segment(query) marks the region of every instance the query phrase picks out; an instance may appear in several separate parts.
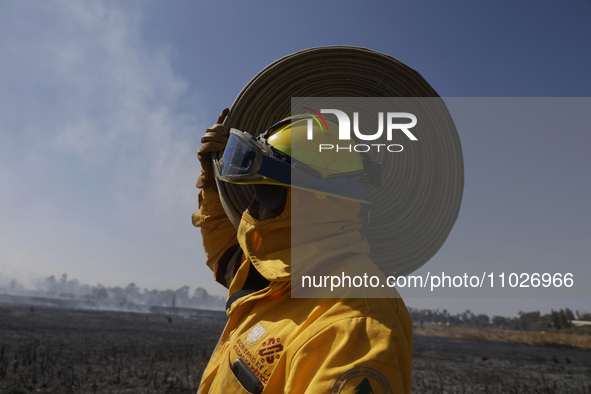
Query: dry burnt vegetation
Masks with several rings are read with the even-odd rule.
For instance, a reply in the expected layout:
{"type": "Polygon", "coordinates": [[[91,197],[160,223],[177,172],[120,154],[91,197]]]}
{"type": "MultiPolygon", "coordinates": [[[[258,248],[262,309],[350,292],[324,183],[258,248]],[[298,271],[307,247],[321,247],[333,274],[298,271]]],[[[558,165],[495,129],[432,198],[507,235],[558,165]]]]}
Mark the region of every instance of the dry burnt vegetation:
{"type": "Polygon", "coordinates": [[[454,393],[582,393],[591,393],[591,352],[586,350],[553,346],[531,346],[523,344],[503,343],[483,335],[472,337],[476,340],[457,339],[450,337],[442,337],[457,329],[441,327],[430,330],[439,331],[440,337],[421,336],[438,334],[425,329],[415,328],[413,356],[413,393],[449,394],[454,393]]]}
{"type": "Polygon", "coordinates": [[[31,393],[195,393],[205,365],[215,346],[226,320],[224,312],[205,312],[198,318],[185,318],[178,316],[115,312],[84,311],[5,306],[0,308],[0,392],[6,394],[31,393]]]}
{"type": "MultiPolygon", "coordinates": [[[[175,310],[170,309],[168,314],[148,314],[121,312],[64,310],[52,308],[0,306],[0,393],[7,394],[31,393],[194,393],[206,363],[216,344],[226,320],[223,312],[196,312],[185,318],[174,314],[175,310]]],[[[495,342],[481,336],[480,341],[451,338],[440,338],[414,335],[413,393],[591,393],[591,351],[551,346],[539,347],[495,342]]]]}

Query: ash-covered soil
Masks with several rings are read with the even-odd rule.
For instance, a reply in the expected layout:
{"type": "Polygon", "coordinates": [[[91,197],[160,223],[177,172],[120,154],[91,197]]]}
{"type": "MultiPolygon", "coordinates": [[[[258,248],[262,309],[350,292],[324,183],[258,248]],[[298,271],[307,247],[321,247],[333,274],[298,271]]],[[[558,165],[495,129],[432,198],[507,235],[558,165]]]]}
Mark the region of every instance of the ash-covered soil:
{"type": "Polygon", "coordinates": [[[553,347],[538,347],[516,344],[418,336],[414,336],[413,363],[413,393],[569,393],[591,393],[591,351],[553,347]]]}
{"type": "Polygon", "coordinates": [[[217,343],[226,321],[226,313],[208,311],[182,316],[171,310],[169,314],[148,314],[121,312],[83,311],[43,308],[0,306],[0,394],[43,393],[195,393],[205,366],[217,343]]]}
{"type": "MultiPolygon", "coordinates": [[[[215,346],[226,321],[225,313],[207,311],[187,313],[172,310],[158,314],[94,311],[82,311],[46,308],[5,306],[0,306],[0,394],[40,393],[192,393],[196,391],[202,372],[215,346]]],[[[521,345],[414,336],[413,393],[591,393],[591,351],[546,347],[532,347],[521,345]]]]}

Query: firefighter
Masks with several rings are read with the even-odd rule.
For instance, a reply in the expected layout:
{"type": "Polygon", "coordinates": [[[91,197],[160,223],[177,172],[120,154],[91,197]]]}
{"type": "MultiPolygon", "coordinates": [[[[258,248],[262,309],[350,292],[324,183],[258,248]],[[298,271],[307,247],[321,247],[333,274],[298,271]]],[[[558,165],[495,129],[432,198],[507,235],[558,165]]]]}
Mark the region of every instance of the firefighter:
{"type": "MultiPolygon", "coordinates": [[[[279,122],[255,138],[246,133],[225,128],[223,124],[228,112],[225,108],[215,125],[207,129],[198,152],[202,172],[196,184],[199,189],[199,212],[193,214],[193,224],[201,230],[208,266],[213,271],[215,280],[229,289],[226,310],[229,319],[201,380],[198,393],[411,393],[412,321],[401,298],[292,298],[292,268],[292,259],[308,262],[310,268],[346,267],[347,274],[367,272],[383,275],[369,257],[369,244],[361,233],[364,183],[369,179],[367,160],[360,153],[345,151],[319,154],[313,149],[306,149],[305,132],[310,120],[308,116],[298,116],[279,122]],[[254,185],[254,196],[236,229],[226,215],[216,188],[216,176],[218,181],[254,185]],[[224,151],[221,160],[212,160],[212,153],[224,151]]],[[[314,133],[329,141],[332,134],[314,123],[314,133]]]]}

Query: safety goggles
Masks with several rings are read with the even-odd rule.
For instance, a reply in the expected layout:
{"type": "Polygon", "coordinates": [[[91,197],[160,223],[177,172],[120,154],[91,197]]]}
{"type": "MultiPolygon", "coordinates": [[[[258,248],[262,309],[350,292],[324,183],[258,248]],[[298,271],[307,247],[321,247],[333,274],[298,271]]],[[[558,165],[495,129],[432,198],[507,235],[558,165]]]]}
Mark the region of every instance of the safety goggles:
{"type": "MultiPolygon", "coordinates": [[[[214,160],[214,169],[216,178],[222,181],[248,184],[265,183],[265,178],[269,178],[282,184],[344,197],[366,202],[364,195],[365,187],[363,181],[371,180],[366,171],[362,171],[352,174],[323,177],[318,171],[303,163],[289,156],[267,144],[267,137],[271,134],[267,131],[256,138],[249,134],[232,128],[222,159],[214,160]]],[[[368,159],[366,164],[372,164],[368,159]]]]}
{"type": "Polygon", "coordinates": [[[290,184],[290,172],[291,168],[287,156],[269,146],[264,138],[256,138],[247,133],[235,129],[231,129],[229,138],[223,155],[220,160],[214,160],[214,166],[217,178],[223,181],[234,182],[254,182],[259,181],[267,177],[286,184],[290,184]]]}

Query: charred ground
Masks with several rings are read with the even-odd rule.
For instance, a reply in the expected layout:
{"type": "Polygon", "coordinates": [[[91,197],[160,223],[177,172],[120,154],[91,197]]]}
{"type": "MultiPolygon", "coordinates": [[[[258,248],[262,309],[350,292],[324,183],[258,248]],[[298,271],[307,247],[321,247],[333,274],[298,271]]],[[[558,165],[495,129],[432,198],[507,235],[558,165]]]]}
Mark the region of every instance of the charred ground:
{"type": "MultiPolygon", "coordinates": [[[[0,306],[0,392],[8,394],[34,393],[194,393],[206,363],[227,320],[223,312],[205,311],[162,310],[154,314],[96,311],[82,311],[51,308],[0,306]]],[[[413,393],[591,393],[591,351],[553,347],[538,347],[491,342],[414,336],[413,393]]]]}
{"type": "Polygon", "coordinates": [[[150,314],[96,311],[78,311],[48,308],[2,306],[0,310],[0,393],[12,394],[33,392],[42,393],[195,393],[207,361],[217,343],[218,338],[226,320],[225,313],[205,311],[192,316],[171,314],[150,314]]]}

